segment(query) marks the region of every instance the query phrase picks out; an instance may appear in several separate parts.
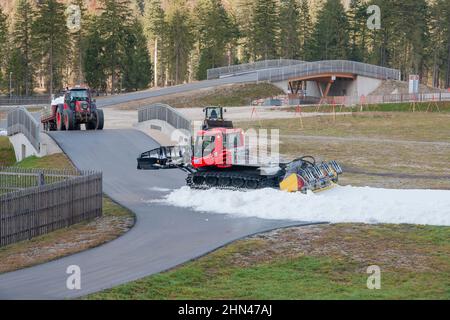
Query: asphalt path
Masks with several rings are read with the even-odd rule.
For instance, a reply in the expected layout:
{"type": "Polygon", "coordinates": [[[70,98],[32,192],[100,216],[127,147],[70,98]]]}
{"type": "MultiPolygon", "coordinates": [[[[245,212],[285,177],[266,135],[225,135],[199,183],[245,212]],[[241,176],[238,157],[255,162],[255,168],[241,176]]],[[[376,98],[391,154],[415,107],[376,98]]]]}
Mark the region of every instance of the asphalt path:
{"type": "Polygon", "coordinates": [[[223,85],[231,84],[248,83],[257,81],[257,72],[242,75],[211,80],[207,80],[201,81],[180,85],[157,89],[153,89],[131,93],[110,96],[101,98],[97,100],[97,106],[102,107],[107,107],[122,103],[156,97],[192,91],[202,89],[211,88],[223,85]]]}
{"type": "Polygon", "coordinates": [[[236,218],[226,215],[193,212],[185,209],[165,205],[153,201],[165,195],[160,188],[174,189],[185,185],[185,173],[177,169],[153,171],[137,171],[136,166],[136,157],[142,152],[158,146],[156,142],[143,132],[131,130],[108,130],[92,132],[81,131],[65,132],[54,132],[50,134],[79,169],[99,170],[103,172],[104,193],[136,214],[136,224],[129,232],[117,239],[99,247],[37,266],[0,275],[0,299],[60,299],[77,297],[121,284],[163,271],[205,254],[237,239],[261,232],[284,227],[307,224],[302,222],[271,220],[265,220],[254,218],[236,218]],[[66,286],[68,275],[65,270],[72,265],[78,265],[81,270],[81,290],[69,290],[66,286]]]}

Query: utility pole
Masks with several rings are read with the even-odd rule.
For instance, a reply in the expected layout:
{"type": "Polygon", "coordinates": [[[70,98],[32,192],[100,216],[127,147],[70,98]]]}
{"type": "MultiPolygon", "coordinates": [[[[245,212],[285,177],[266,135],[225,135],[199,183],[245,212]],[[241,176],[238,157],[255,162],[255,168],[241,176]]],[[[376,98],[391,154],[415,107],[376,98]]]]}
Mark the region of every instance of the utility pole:
{"type": "Polygon", "coordinates": [[[9,75],[9,96],[11,100],[12,97],[12,72],[10,72],[9,75]]]}
{"type": "Polygon", "coordinates": [[[53,95],[53,37],[50,42],[50,52],[49,56],[50,68],[50,81],[49,92],[51,98],[53,95]]]}

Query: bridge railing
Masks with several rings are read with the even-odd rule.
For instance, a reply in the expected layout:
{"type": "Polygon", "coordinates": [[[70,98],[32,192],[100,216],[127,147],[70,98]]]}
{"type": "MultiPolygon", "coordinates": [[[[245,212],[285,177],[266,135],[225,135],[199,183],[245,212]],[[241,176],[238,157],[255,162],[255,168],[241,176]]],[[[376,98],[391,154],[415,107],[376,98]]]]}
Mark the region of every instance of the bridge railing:
{"type": "Polygon", "coordinates": [[[30,97],[0,97],[0,106],[14,106],[33,105],[38,105],[49,104],[51,100],[49,96],[32,96],[30,97]]]}
{"type": "Polygon", "coordinates": [[[17,107],[9,112],[7,116],[7,132],[8,136],[20,133],[24,134],[33,146],[39,153],[40,149],[40,123],[23,107],[17,107]]]}
{"type": "Polygon", "coordinates": [[[158,120],[165,121],[173,127],[177,129],[183,129],[190,132],[192,127],[191,125],[191,121],[184,116],[174,108],[166,104],[157,103],[149,106],[144,107],[138,110],[138,122],[142,122],[152,120],[158,120]]]}
{"type": "Polygon", "coordinates": [[[391,79],[394,80],[401,80],[401,74],[399,70],[382,67],[359,62],[340,60],[327,61],[307,62],[302,64],[279,68],[263,70],[257,71],[257,77],[258,81],[269,81],[273,82],[282,81],[328,73],[347,73],[385,80],[391,79]]]}
{"type": "Polygon", "coordinates": [[[260,70],[262,69],[277,68],[296,65],[304,63],[304,61],[289,59],[276,59],[272,60],[267,60],[249,63],[222,67],[209,69],[207,71],[207,78],[208,80],[220,78],[222,76],[242,73],[260,70]]]}

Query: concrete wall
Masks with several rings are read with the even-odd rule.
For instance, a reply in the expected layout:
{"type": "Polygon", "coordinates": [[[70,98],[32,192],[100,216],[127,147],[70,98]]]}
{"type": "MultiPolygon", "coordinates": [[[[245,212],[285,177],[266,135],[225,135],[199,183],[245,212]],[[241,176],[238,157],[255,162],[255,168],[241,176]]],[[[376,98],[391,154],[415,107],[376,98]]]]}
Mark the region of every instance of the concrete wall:
{"type": "Polygon", "coordinates": [[[155,120],[151,120],[142,122],[137,124],[136,128],[152,136],[154,135],[158,137],[157,141],[163,145],[172,145],[176,144],[183,145],[190,144],[190,133],[186,132],[183,130],[175,128],[166,122],[161,120],[155,120]],[[156,134],[159,132],[161,134],[156,134]]]}
{"type": "Polygon", "coordinates": [[[356,80],[357,84],[357,90],[358,96],[362,96],[362,95],[366,96],[373,92],[374,91],[381,85],[383,81],[379,79],[370,78],[361,76],[358,76],[356,80]]]}
{"type": "Polygon", "coordinates": [[[14,149],[16,161],[21,161],[27,157],[32,156],[42,157],[48,155],[58,153],[62,153],[62,151],[52,138],[45,133],[40,132],[40,151],[39,153],[29,141],[24,134],[20,133],[14,135],[9,137],[9,139],[14,149]]]}
{"type": "Polygon", "coordinates": [[[279,82],[273,82],[272,84],[283,90],[286,94],[290,93],[289,86],[289,81],[283,81],[279,82]]]}
{"type": "MultiPolygon", "coordinates": [[[[330,91],[329,96],[357,96],[368,95],[378,88],[381,84],[382,80],[360,76],[357,76],[356,80],[346,79],[337,79],[333,84],[330,91]]],[[[317,85],[315,81],[306,81],[306,95],[313,97],[321,97],[321,94],[317,85]]],[[[280,82],[274,82],[273,84],[285,91],[287,93],[289,93],[288,85],[288,81],[284,81],[280,82]]],[[[323,91],[325,91],[326,85],[322,84],[323,91]]]]}

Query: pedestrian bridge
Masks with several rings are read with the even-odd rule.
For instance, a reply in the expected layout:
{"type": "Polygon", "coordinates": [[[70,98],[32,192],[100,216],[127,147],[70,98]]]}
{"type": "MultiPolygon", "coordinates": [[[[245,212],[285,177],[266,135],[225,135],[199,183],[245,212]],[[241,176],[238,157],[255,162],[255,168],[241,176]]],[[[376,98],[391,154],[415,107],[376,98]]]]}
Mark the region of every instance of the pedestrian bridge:
{"type": "Polygon", "coordinates": [[[356,96],[368,95],[378,87],[383,80],[401,80],[401,72],[398,70],[354,61],[340,60],[335,60],[308,62],[296,60],[290,60],[281,59],[277,60],[269,60],[239,65],[216,68],[208,70],[208,80],[240,76],[246,74],[254,74],[255,82],[270,82],[276,84],[288,93],[299,95],[318,97],[322,98],[331,95],[345,96],[349,95],[356,96]]]}

